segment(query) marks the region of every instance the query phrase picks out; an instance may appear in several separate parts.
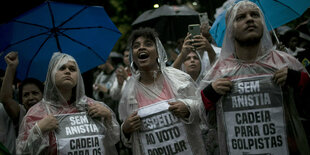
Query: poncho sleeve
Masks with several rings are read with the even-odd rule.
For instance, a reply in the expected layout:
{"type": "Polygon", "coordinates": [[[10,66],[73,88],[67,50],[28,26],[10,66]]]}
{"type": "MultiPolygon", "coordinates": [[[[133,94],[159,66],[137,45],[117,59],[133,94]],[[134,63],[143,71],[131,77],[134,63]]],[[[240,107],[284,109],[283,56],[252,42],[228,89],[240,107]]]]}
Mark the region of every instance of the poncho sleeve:
{"type": "Polygon", "coordinates": [[[24,118],[20,126],[19,133],[17,140],[16,150],[17,154],[32,154],[34,155],[42,153],[49,145],[49,136],[47,133],[43,135],[37,124],[37,122],[41,120],[48,113],[42,107],[42,103],[38,103],[30,109],[24,118]]]}

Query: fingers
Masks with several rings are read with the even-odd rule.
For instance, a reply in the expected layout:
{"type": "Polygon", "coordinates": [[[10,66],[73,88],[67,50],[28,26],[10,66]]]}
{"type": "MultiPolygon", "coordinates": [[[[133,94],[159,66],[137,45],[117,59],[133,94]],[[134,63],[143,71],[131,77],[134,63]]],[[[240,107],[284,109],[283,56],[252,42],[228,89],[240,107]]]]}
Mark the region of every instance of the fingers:
{"type": "Polygon", "coordinates": [[[10,66],[14,65],[15,66],[19,65],[18,64],[18,52],[14,52],[14,51],[9,53],[5,56],[4,60],[5,58],[6,63],[10,66]]]}
{"type": "Polygon", "coordinates": [[[58,125],[58,120],[52,115],[48,115],[46,116],[42,119],[39,122],[38,120],[38,125],[40,129],[42,132],[43,133],[53,130],[58,129],[59,123],[58,125]]]}
{"type": "Polygon", "coordinates": [[[191,45],[195,46],[198,51],[201,50],[208,50],[206,49],[211,47],[209,46],[211,46],[209,42],[206,38],[201,35],[196,35],[193,40],[195,42],[191,45]]]}
{"type": "Polygon", "coordinates": [[[88,115],[92,117],[97,117],[99,113],[99,108],[100,108],[98,104],[99,103],[93,103],[95,104],[90,104],[88,108],[88,115]]]}
{"type": "Polygon", "coordinates": [[[284,77],[279,77],[281,78],[277,79],[275,83],[280,86],[284,86],[286,82],[287,77],[286,76],[282,76],[284,77]]]}
{"type": "Polygon", "coordinates": [[[277,85],[282,86],[286,83],[287,76],[288,70],[288,68],[286,67],[284,68],[283,68],[279,70],[274,73],[273,80],[277,85]]]}
{"type": "Polygon", "coordinates": [[[55,124],[52,126],[52,130],[58,129],[59,125],[59,123],[57,119],[53,116],[52,121],[51,125],[52,124],[55,124]]]}
{"type": "Polygon", "coordinates": [[[190,39],[191,35],[190,33],[187,33],[187,35],[184,40],[185,41],[190,39]]]}
{"type": "Polygon", "coordinates": [[[184,39],[183,47],[187,45],[191,45],[191,44],[193,40],[191,39],[186,39],[185,41],[184,39]]]}
{"type": "Polygon", "coordinates": [[[224,95],[230,91],[232,86],[232,82],[229,79],[225,78],[221,78],[219,79],[218,79],[211,84],[214,90],[219,94],[224,95]]]}
{"type": "Polygon", "coordinates": [[[176,102],[169,102],[168,104],[170,105],[168,109],[169,111],[173,111],[177,109],[176,103],[177,104],[176,102]]]}
{"type": "Polygon", "coordinates": [[[274,74],[273,78],[274,80],[284,76],[288,74],[287,73],[285,70],[281,69],[281,70],[276,71],[274,74]]]}
{"type": "Polygon", "coordinates": [[[221,85],[231,87],[232,87],[232,82],[227,78],[221,78],[216,81],[219,85],[221,85]]]}
{"type": "Polygon", "coordinates": [[[100,115],[99,111],[96,109],[91,109],[93,110],[88,110],[88,112],[89,116],[94,117],[99,117],[100,115]]]}
{"type": "Polygon", "coordinates": [[[187,106],[182,102],[170,102],[169,105],[170,105],[168,109],[169,110],[176,116],[182,118],[188,117],[190,113],[188,110],[187,106]]]}
{"type": "Polygon", "coordinates": [[[4,57],[6,57],[12,59],[16,59],[14,58],[18,57],[18,52],[13,51],[9,53],[4,57]]]}
{"type": "Polygon", "coordinates": [[[180,106],[180,102],[169,102],[168,104],[170,105],[168,109],[168,110],[173,111],[174,111],[178,110],[180,106]]]}
{"type": "Polygon", "coordinates": [[[170,105],[168,109],[170,111],[175,115],[177,116],[179,114],[177,113],[178,107],[176,102],[170,102],[169,105],[170,105]]]}
{"type": "Polygon", "coordinates": [[[89,116],[94,117],[104,117],[106,118],[110,116],[110,112],[109,109],[108,109],[104,106],[98,103],[96,103],[94,104],[89,106],[88,111],[89,116]]]}
{"type": "Polygon", "coordinates": [[[140,116],[137,115],[130,118],[131,123],[132,122],[136,123],[140,122],[140,116]]]}
{"type": "Polygon", "coordinates": [[[137,112],[135,112],[129,116],[125,121],[123,127],[123,129],[124,133],[129,134],[140,129],[141,125],[141,121],[140,118],[137,114],[137,112]]]}
{"type": "Polygon", "coordinates": [[[231,88],[228,86],[218,86],[217,89],[219,93],[219,94],[223,95],[229,92],[231,88]]]}
{"type": "Polygon", "coordinates": [[[136,111],[134,112],[129,116],[133,117],[131,116],[135,116],[139,113],[136,111]]]}
{"type": "Polygon", "coordinates": [[[48,115],[47,118],[48,116],[47,120],[48,118],[48,122],[46,122],[52,124],[52,129],[54,126],[54,129],[58,128],[58,126],[59,124],[57,119],[55,119],[57,118],[52,115],[48,115]]]}
{"type": "Polygon", "coordinates": [[[132,123],[131,127],[132,125],[132,131],[136,131],[140,129],[141,125],[141,124],[140,120],[139,122],[130,122],[132,123]]]}
{"type": "Polygon", "coordinates": [[[137,111],[133,113],[129,116],[128,120],[133,123],[135,124],[139,122],[140,122],[140,117],[141,116],[137,115],[137,111]]]}
{"type": "Polygon", "coordinates": [[[206,43],[203,41],[196,41],[198,42],[195,41],[192,45],[197,47],[206,46],[206,43]]]}

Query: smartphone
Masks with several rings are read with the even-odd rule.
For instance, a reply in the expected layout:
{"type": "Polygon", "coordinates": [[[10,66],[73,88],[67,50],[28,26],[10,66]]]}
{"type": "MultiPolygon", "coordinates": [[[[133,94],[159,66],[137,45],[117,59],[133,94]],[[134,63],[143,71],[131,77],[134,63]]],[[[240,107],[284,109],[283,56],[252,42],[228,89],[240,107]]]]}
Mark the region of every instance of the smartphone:
{"type": "Polygon", "coordinates": [[[188,31],[191,35],[191,37],[195,36],[196,35],[200,35],[200,25],[198,24],[192,24],[188,25],[188,31]]]}

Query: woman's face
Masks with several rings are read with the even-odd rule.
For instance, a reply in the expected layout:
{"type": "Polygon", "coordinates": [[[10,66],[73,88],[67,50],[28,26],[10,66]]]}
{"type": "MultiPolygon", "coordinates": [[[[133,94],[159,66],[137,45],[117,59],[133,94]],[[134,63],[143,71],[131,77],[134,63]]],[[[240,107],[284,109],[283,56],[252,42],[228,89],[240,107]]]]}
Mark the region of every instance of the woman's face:
{"type": "Polygon", "coordinates": [[[24,105],[26,110],[29,110],[30,108],[41,100],[43,96],[41,91],[40,90],[35,84],[30,83],[25,85],[24,84],[22,91],[22,102],[24,105]]]}
{"type": "Polygon", "coordinates": [[[56,71],[55,78],[55,82],[58,89],[71,89],[75,87],[77,83],[77,68],[76,63],[72,61],[68,61],[68,62],[60,67],[58,71],[56,71]]]}
{"type": "Polygon", "coordinates": [[[186,57],[184,63],[183,62],[186,72],[191,75],[191,74],[198,73],[200,72],[201,66],[200,60],[196,53],[194,52],[190,52],[186,57]]]}
{"type": "Polygon", "coordinates": [[[139,71],[149,71],[156,70],[158,67],[157,61],[158,55],[156,48],[155,42],[150,39],[144,38],[146,37],[140,36],[142,37],[139,37],[134,41],[132,46],[133,50],[133,60],[134,62],[137,66],[139,71]]]}

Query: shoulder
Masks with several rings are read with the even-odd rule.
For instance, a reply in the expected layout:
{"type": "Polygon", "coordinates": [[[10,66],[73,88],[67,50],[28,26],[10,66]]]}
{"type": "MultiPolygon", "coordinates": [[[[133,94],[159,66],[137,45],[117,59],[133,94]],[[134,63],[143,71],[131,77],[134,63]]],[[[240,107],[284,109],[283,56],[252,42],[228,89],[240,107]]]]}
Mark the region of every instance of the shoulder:
{"type": "Polygon", "coordinates": [[[28,111],[25,116],[27,119],[27,117],[34,121],[38,120],[42,118],[49,113],[47,111],[47,106],[50,106],[45,103],[47,102],[43,102],[41,99],[41,101],[31,107],[28,111]]]}
{"type": "Polygon", "coordinates": [[[195,81],[186,73],[180,70],[176,69],[172,67],[167,67],[166,71],[164,71],[164,75],[166,76],[166,80],[169,82],[170,86],[174,88],[175,90],[184,89],[188,89],[188,91],[190,91],[196,88],[195,81]]]}
{"type": "Polygon", "coordinates": [[[103,101],[98,101],[93,99],[89,97],[87,97],[87,102],[86,100],[87,104],[93,104],[98,103],[110,109],[103,101]]]}
{"type": "Polygon", "coordinates": [[[98,103],[102,105],[104,105],[106,104],[102,101],[98,101],[92,98],[88,97],[86,97],[86,102],[89,106],[89,104],[93,104],[98,103]]]}
{"type": "MultiPolygon", "coordinates": [[[[37,111],[38,110],[45,109],[43,106],[47,104],[47,103],[42,100],[32,106],[28,111],[29,112],[37,111]]],[[[22,107],[24,106],[19,106],[22,107]]]]}
{"type": "Polygon", "coordinates": [[[298,59],[291,55],[285,52],[276,50],[274,50],[270,52],[273,58],[274,60],[275,58],[276,63],[283,63],[287,65],[288,66],[295,66],[299,67],[303,65],[299,62],[299,60],[298,59]]]}
{"type": "Polygon", "coordinates": [[[178,69],[171,67],[166,67],[164,71],[164,74],[165,72],[167,76],[172,77],[176,79],[180,79],[180,80],[184,79],[182,80],[188,80],[192,78],[186,73],[178,69]]]}
{"type": "Polygon", "coordinates": [[[305,67],[304,67],[300,61],[293,56],[285,52],[276,50],[275,49],[271,49],[271,51],[268,51],[267,54],[262,57],[263,58],[259,60],[259,62],[275,69],[280,69],[284,67],[287,67],[293,70],[298,71],[306,71],[305,67]]]}
{"type": "Polygon", "coordinates": [[[234,69],[235,65],[238,63],[237,59],[232,56],[231,56],[229,57],[228,57],[224,59],[221,58],[216,61],[212,68],[212,71],[215,72],[225,72],[223,71],[234,69]]]}
{"type": "Polygon", "coordinates": [[[295,57],[290,54],[286,52],[277,50],[271,50],[271,52],[270,53],[274,55],[277,55],[283,57],[289,57],[293,58],[295,57]]]}

